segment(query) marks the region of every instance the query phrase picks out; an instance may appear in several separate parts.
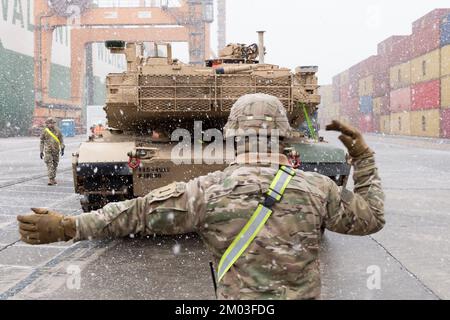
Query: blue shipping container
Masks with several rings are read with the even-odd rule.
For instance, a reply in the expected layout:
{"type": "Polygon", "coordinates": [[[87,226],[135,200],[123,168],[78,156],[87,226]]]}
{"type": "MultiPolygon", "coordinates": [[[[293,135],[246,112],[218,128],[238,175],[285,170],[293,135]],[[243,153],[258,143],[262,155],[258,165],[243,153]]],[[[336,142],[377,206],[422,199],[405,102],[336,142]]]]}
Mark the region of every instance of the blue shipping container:
{"type": "Polygon", "coordinates": [[[443,47],[447,45],[450,45],[450,15],[444,19],[442,24],[441,27],[441,47],[443,47]]]}
{"type": "Polygon", "coordinates": [[[370,96],[364,96],[360,97],[360,112],[364,114],[369,114],[373,113],[373,98],[370,96]]]}

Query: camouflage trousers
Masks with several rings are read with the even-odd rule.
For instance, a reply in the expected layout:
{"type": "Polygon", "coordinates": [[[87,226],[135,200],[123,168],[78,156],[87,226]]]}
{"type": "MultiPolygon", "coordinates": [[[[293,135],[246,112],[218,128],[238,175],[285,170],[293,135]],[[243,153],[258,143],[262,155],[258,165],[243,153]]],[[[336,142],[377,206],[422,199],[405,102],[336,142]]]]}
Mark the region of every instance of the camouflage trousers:
{"type": "Polygon", "coordinates": [[[59,152],[57,153],[45,153],[44,160],[47,166],[47,170],[49,179],[55,179],[56,177],[57,168],[59,163],[59,152]]]}

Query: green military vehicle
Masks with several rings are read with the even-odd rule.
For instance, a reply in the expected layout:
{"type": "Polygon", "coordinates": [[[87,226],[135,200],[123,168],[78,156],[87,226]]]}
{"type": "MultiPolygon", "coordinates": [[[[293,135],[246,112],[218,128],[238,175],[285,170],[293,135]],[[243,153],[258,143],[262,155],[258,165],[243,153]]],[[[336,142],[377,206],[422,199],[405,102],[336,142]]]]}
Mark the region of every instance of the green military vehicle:
{"type": "MultiPolygon", "coordinates": [[[[108,128],[101,136],[94,136],[82,144],[72,159],[75,189],[81,196],[82,210],[88,211],[99,208],[109,202],[118,201],[146,195],[150,191],[176,181],[186,181],[197,176],[224,169],[231,161],[215,161],[202,153],[211,143],[206,134],[210,129],[223,128],[232,106],[239,97],[252,93],[264,93],[278,97],[285,107],[293,128],[298,128],[304,122],[310,122],[309,116],[315,112],[320,101],[316,74],[318,67],[299,67],[294,71],[264,62],[265,50],[261,32],[259,44],[250,45],[232,44],[223,49],[218,58],[206,61],[204,66],[184,64],[173,58],[170,44],[128,43],[120,41],[110,41],[105,44],[112,53],[125,55],[128,69],[123,73],[109,74],[106,79],[107,95],[105,108],[108,128]],[[193,151],[174,156],[174,149],[178,148],[180,135],[174,138],[174,131],[189,135],[188,147],[183,150],[193,151]],[[199,160],[198,152],[204,157],[199,160]]],[[[318,172],[330,177],[339,185],[344,184],[350,171],[345,151],[331,146],[316,136],[312,139],[299,133],[297,140],[285,149],[294,166],[302,170],[318,172]]]]}

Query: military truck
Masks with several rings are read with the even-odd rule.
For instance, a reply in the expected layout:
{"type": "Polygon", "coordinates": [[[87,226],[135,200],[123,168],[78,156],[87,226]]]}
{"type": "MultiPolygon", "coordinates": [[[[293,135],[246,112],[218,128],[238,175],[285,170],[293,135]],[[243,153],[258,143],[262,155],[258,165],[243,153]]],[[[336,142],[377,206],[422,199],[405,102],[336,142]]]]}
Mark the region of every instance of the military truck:
{"type": "MultiPolygon", "coordinates": [[[[231,108],[238,98],[248,93],[265,93],[278,97],[286,109],[293,128],[297,128],[315,112],[320,101],[316,73],[319,69],[314,66],[297,67],[294,72],[287,68],[265,63],[265,50],[262,31],[258,45],[231,44],[222,50],[218,58],[209,60],[202,66],[185,64],[173,58],[170,44],[111,41],[105,43],[112,54],[125,54],[128,69],[122,73],[113,73],[106,76],[107,95],[105,108],[108,128],[100,137],[96,136],[83,143],[73,157],[73,171],[75,190],[82,196],[81,205],[85,211],[97,209],[108,203],[146,195],[150,191],[176,181],[187,181],[197,176],[224,169],[230,162],[228,158],[219,162],[204,153],[214,140],[205,133],[212,129],[223,129],[231,108]],[[174,149],[179,148],[180,144],[185,144],[183,153],[174,155],[174,149]],[[180,136],[188,136],[180,143],[180,136]],[[182,133],[174,136],[174,132],[182,133]]],[[[302,170],[319,172],[330,177],[340,185],[344,183],[350,171],[345,151],[331,146],[317,139],[303,138],[300,132],[298,138],[285,149],[295,166],[302,170]]]]}

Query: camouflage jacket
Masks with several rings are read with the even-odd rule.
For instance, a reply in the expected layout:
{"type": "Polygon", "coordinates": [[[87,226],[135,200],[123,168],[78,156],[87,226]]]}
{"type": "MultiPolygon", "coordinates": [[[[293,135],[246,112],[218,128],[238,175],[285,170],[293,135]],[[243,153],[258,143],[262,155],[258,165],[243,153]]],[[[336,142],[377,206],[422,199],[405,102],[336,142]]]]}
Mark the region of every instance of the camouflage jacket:
{"type": "MultiPolygon", "coordinates": [[[[254,241],[228,272],[219,285],[218,294],[221,299],[313,299],[319,297],[321,288],[318,257],[322,226],[332,231],[353,235],[366,235],[379,231],[384,225],[384,196],[373,155],[354,161],[354,171],[355,188],[354,193],[338,187],[332,180],[319,174],[300,171],[288,186],[282,201],[273,207],[274,212],[254,241]]],[[[123,202],[107,204],[103,209],[78,216],[76,240],[110,237],[122,237],[131,234],[151,235],[155,234],[172,235],[196,231],[201,236],[217,263],[230,244],[252,215],[277,172],[273,167],[256,164],[231,166],[222,172],[217,172],[183,183],[176,183],[152,192],[145,197],[123,202]]]]}
{"type": "Polygon", "coordinates": [[[52,128],[54,129],[50,129],[53,134],[58,138],[61,143],[61,145],[60,146],[56,140],[47,132],[46,133],[46,128],[43,129],[40,138],[40,153],[44,152],[47,154],[58,154],[61,147],[62,150],[65,146],[64,145],[63,136],[60,130],[56,127],[52,128]]]}

